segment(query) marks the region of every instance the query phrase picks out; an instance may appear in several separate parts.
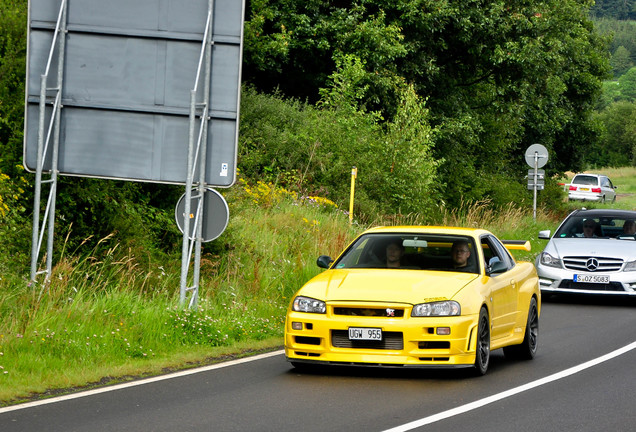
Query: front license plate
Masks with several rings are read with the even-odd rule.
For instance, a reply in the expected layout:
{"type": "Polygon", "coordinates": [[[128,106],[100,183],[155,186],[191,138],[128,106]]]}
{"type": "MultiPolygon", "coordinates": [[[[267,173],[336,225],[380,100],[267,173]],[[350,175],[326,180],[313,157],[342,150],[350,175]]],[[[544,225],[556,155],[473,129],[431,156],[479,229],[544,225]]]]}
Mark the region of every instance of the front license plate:
{"type": "Polygon", "coordinates": [[[351,327],[348,329],[349,333],[349,340],[382,340],[382,330],[379,328],[365,328],[351,327]]]}
{"type": "Polygon", "coordinates": [[[605,284],[610,282],[610,278],[609,275],[598,275],[578,274],[574,274],[574,282],[579,282],[594,283],[605,284]]]}

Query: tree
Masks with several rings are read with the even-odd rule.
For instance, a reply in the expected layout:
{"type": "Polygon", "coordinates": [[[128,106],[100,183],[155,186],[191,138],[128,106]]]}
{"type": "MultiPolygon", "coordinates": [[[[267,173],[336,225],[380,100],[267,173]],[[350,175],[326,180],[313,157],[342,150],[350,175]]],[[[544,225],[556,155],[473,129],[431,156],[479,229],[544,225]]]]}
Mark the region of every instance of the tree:
{"type": "Polygon", "coordinates": [[[26,62],[26,43],[27,1],[0,0],[0,171],[12,178],[16,178],[24,172],[19,166],[22,155],[23,121],[24,115],[24,93],[26,62]]]}
{"type": "MultiPolygon", "coordinates": [[[[594,21],[596,27],[601,35],[610,37],[609,44],[609,50],[612,55],[615,55],[620,46],[624,47],[630,53],[630,60],[632,63],[636,63],[636,26],[634,21],[622,21],[611,18],[601,18],[594,21]]],[[[614,74],[617,76],[625,72],[625,69],[618,74],[614,74]]]]}
{"type": "Polygon", "coordinates": [[[629,101],[636,101],[636,67],[633,67],[624,74],[618,78],[618,82],[620,87],[621,99],[629,101]]]}
{"type": "Polygon", "coordinates": [[[632,164],[636,165],[636,103],[624,101],[620,101],[612,104],[596,115],[597,120],[603,125],[603,131],[600,145],[586,156],[587,163],[592,166],[603,167],[607,166],[618,167],[632,164]]]}
{"type": "Polygon", "coordinates": [[[616,50],[612,55],[610,62],[613,70],[614,76],[619,76],[625,73],[629,69],[634,66],[633,62],[631,60],[631,54],[625,47],[621,45],[616,50]]]}

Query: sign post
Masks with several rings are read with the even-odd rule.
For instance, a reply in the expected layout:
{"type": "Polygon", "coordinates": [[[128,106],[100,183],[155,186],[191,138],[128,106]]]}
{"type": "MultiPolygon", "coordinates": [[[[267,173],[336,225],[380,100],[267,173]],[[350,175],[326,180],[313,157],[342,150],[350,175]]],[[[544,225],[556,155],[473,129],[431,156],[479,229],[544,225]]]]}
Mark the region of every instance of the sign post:
{"type": "Polygon", "coordinates": [[[533,219],[536,220],[537,190],[544,188],[544,178],[545,174],[544,170],[538,170],[547,164],[548,158],[548,152],[545,146],[538,144],[533,144],[526,150],[525,159],[528,165],[532,168],[528,173],[528,188],[533,190],[533,219]]]}

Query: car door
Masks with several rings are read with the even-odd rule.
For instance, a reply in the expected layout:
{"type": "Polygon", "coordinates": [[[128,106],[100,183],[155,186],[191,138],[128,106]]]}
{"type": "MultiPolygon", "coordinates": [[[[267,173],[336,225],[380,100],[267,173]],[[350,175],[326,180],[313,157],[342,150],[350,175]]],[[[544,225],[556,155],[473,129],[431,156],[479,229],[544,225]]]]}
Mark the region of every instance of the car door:
{"type": "Polygon", "coordinates": [[[614,201],[614,200],[616,193],[613,185],[611,181],[608,177],[602,177],[601,182],[601,184],[602,190],[606,198],[606,200],[611,202],[614,201]]]}
{"type": "Polygon", "coordinates": [[[490,292],[490,296],[492,304],[491,319],[491,334],[493,340],[508,336],[513,331],[516,319],[517,309],[517,294],[519,282],[516,278],[515,263],[505,247],[492,235],[482,236],[481,243],[486,265],[486,273],[489,278],[488,283],[491,287],[490,292]],[[495,262],[500,262],[499,266],[500,270],[495,273],[491,271],[495,262]]]}

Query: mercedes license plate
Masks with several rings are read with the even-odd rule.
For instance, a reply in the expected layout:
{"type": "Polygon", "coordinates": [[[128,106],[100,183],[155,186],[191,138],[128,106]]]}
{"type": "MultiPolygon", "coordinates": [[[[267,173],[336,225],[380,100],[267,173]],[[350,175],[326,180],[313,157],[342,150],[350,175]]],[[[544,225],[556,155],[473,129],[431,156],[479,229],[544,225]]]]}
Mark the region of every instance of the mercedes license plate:
{"type": "Polygon", "coordinates": [[[349,340],[382,340],[382,330],[379,328],[369,328],[351,327],[348,329],[349,335],[349,340]]]}
{"type": "Polygon", "coordinates": [[[574,274],[574,282],[594,283],[605,284],[609,283],[610,279],[609,275],[600,275],[580,274],[574,274]]]}

